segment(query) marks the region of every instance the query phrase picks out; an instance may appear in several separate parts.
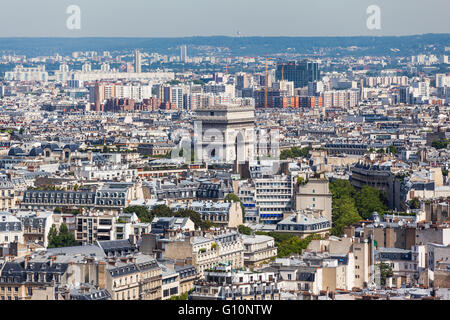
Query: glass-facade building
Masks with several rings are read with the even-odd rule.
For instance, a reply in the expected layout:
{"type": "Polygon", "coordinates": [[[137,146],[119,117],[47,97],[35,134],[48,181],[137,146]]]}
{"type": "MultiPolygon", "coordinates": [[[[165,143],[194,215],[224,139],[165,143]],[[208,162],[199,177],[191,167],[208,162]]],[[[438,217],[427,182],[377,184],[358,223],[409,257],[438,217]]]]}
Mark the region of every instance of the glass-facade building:
{"type": "Polygon", "coordinates": [[[295,88],[299,88],[307,86],[308,82],[312,82],[320,80],[320,74],[318,62],[307,60],[303,60],[299,62],[294,61],[282,63],[278,63],[276,71],[276,79],[279,80],[283,79],[289,81],[293,81],[295,88]]]}

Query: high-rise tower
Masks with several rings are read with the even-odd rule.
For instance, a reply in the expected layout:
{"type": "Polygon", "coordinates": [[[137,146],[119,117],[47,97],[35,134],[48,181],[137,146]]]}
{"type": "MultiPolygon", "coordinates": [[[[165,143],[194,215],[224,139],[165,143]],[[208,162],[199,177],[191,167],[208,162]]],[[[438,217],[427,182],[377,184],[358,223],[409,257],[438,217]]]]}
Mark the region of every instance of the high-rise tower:
{"type": "Polygon", "coordinates": [[[141,73],[141,54],[138,49],[137,51],[136,49],[135,54],[135,72],[137,73],[141,73]]]}
{"type": "Polygon", "coordinates": [[[186,62],[187,60],[187,46],[185,45],[181,45],[180,48],[180,61],[182,62],[186,62]]]}

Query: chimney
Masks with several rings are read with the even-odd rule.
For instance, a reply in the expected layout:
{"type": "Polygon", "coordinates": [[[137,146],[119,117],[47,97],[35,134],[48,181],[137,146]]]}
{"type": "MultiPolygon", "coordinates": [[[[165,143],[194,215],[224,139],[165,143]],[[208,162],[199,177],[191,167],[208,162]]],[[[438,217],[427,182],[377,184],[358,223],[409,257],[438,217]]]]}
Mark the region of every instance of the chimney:
{"type": "Polygon", "coordinates": [[[296,222],[299,223],[301,221],[302,213],[301,211],[297,211],[296,214],[296,222]]]}
{"type": "Polygon", "coordinates": [[[183,267],[185,265],[185,261],[183,260],[176,260],[176,265],[183,267]]]}
{"type": "Polygon", "coordinates": [[[26,255],[25,258],[25,266],[24,264],[25,269],[27,269],[29,262],[31,259],[32,258],[31,255],[26,255]]]}
{"type": "Polygon", "coordinates": [[[56,256],[50,256],[49,260],[50,258],[50,267],[52,267],[54,263],[55,259],[56,261],[56,256]]]}
{"type": "Polygon", "coordinates": [[[136,238],[138,238],[134,235],[129,235],[129,240],[131,244],[135,245],[136,243],[136,238]]]}
{"type": "Polygon", "coordinates": [[[120,257],[120,261],[124,263],[127,263],[128,262],[128,258],[126,257],[120,257]]]}
{"type": "Polygon", "coordinates": [[[98,286],[101,288],[106,288],[106,263],[105,263],[102,261],[100,261],[98,265],[98,286]]]}

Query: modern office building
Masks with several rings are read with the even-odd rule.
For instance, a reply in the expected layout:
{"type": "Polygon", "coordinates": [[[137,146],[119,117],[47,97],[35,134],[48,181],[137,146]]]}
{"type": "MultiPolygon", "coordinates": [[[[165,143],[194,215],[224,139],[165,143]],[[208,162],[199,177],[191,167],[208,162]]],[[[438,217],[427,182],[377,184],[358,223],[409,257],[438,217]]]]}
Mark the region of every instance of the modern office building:
{"type": "Polygon", "coordinates": [[[308,86],[308,82],[311,82],[320,80],[320,75],[319,66],[318,62],[308,60],[304,60],[299,62],[293,61],[281,63],[277,64],[276,75],[276,80],[284,80],[293,81],[296,88],[300,88],[308,86]]]}
{"type": "Polygon", "coordinates": [[[187,58],[187,46],[185,45],[181,45],[180,48],[180,61],[182,62],[186,62],[187,58]]]}
{"type": "Polygon", "coordinates": [[[141,65],[142,61],[141,63],[141,54],[138,49],[137,51],[136,49],[135,54],[135,71],[136,73],[140,73],[142,72],[141,69],[142,71],[141,65]]]}

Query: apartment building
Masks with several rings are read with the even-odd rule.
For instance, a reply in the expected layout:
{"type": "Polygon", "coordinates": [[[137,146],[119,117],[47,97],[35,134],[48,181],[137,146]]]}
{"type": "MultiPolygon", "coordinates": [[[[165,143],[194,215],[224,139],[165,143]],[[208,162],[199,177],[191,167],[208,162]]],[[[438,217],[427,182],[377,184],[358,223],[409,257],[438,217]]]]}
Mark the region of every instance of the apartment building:
{"type": "Polygon", "coordinates": [[[195,201],[185,204],[175,203],[170,205],[170,208],[177,212],[178,210],[187,209],[195,211],[200,214],[203,221],[209,221],[213,223],[219,227],[223,227],[236,228],[243,223],[243,219],[242,214],[242,210],[239,202],[229,203],[221,203],[209,201],[195,201]]]}
{"type": "Polygon", "coordinates": [[[332,215],[332,195],[329,189],[329,183],[327,179],[309,179],[306,184],[297,184],[295,187],[295,210],[310,209],[316,209],[323,210],[325,216],[331,221],[332,215]]]}
{"type": "Polygon", "coordinates": [[[292,211],[293,183],[293,177],[290,175],[275,175],[273,176],[254,179],[255,193],[255,204],[259,211],[259,218],[261,223],[275,224],[283,219],[285,214],[292,211]]]}
{"type": "Polygon", "coordinates": [[[0,176],[0,210],[4,210],[4,211],[17,208],[17,200],[18,200],[16,196],[15,187],[11,180],[6,176],[0,176]]]}
{"type": "Polygon", "coordinates": [[[159,262],[159,265],[162,271],[162,284],[161,289],[162,295],[161,300],[168,300],[170,297],[179,295],[180,288],[180,284],[179,273],[175,269],[168,265],[163,262],[159,262]]]}
{"type": "Polygon", "coordinates": [[[75,238],[79,243],[86,244],[93,244],[97,241],[115,240],[116,230],[116,224],[118,215],[112,212],[106,213],[95,211],[93,212],[85,212],[75,217],[75,223],[76,227],[75,232],[75,238]]]}
{"type": "Polygon", "coordinates": [[[245,235],[242,235],[243,242],[244,246],[244,265],[247,267],[255,267],[259,266],[264,263],[269,261],[273,258],[277,256],[277,248],[273,237],[262,235],[253,235],[249,236],[245,235]]]}
{"type": "Polygon", "coordinates": [[[204,271],[213,268],[217,263],[224,262],[230,262],[234,269],[243,268],[244,264],[244,249],[242,239],[237,232],[223,232],[222,234],[216,235],[207,234],[206,236],[185,237],[183,241],[171,241],[164,244],[164,258],[179,260],[186,260],[196,268],[197,272],[203,275],[204,271]]]}
{"type": "Polygon", "coordinates": [[[45,247],[49,246],[48,245],[48,234],[52,225],[53,225],[54,213],[52,212],[33,212],[29,213],[20,213],[16,216],[21,220],[23,227],[23,239],[24,243],[38,243],[45,247]]]}
{"type": "Polygon", "coordinates": [[[197,282],[190,296],[191,300],[280,300],[280,292],[278,288],[277,277],[275,272],[260,272],[256,273],[248,271],[243,271],[233,272],[231,264],[224,263],[211,270],[205,272],[205,279],[197,282]]]}
{"type": "Polygon", "coordinates": [[[317,234],[324,235],[330,231],[331,227],[331,220],[325,216],[324,210],[314,209],[306,209],[297,211],[291,214],[276,225],[276,230],[277,232],[293,234],[301,238],[307,237],[309,235],[313,234],[317,234]]]}
{"type": "Polygon", "coordinates": [[[20,243],[24,243],[23,231],[23,225],[21,221],[16,217],[6,212],[2,212],[0,215],[0,246],[5,246],[9,245],[9,243],[13,242],[20,243]]]}

